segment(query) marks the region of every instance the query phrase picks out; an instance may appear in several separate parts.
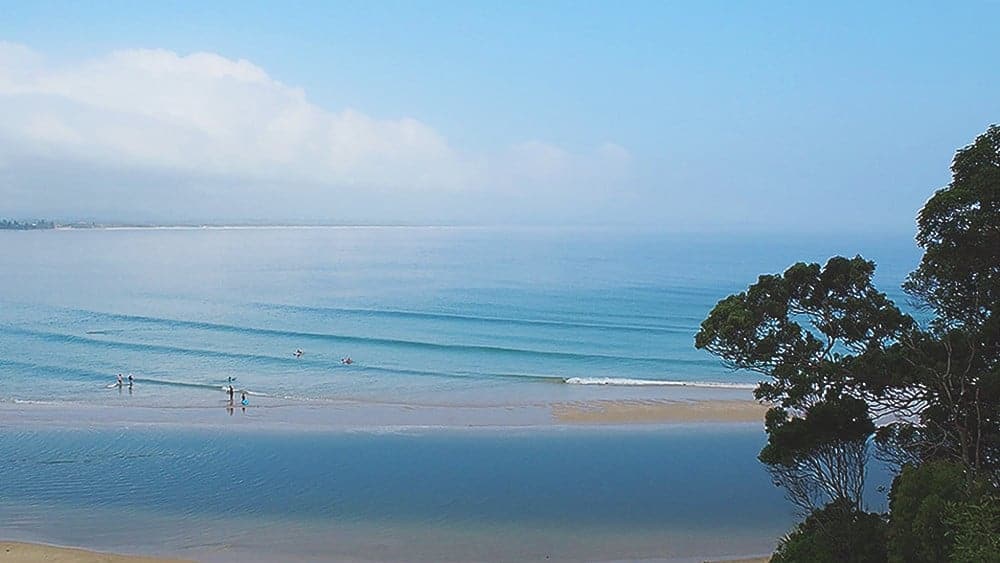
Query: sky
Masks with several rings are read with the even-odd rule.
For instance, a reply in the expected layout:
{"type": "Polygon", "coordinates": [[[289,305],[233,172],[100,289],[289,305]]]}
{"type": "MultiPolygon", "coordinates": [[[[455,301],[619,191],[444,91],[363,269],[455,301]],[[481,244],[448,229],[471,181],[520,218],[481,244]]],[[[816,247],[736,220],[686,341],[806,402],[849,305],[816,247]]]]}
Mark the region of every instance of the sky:
{"type": "Polygon", "coordinates": [[[0,217],[129,222],[528,225],[632,225],[685,232],[834,232],[913,233],[915,215],[928,196],[948,182],[953,153],[1000,120],[1000,92],[996,32],[1000,1],[938,2],[262,2],[0,2],[0,217]]]}

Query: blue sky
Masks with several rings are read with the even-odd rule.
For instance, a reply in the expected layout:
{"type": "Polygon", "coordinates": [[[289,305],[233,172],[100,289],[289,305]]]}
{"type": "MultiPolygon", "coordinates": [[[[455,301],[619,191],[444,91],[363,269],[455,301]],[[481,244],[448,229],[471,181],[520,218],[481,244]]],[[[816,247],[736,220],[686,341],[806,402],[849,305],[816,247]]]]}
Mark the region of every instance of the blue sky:
{"type": "Polygon", "coordinates": [[[336,222],[643,224],[678,230],[861,231],[911,232],[915,212],[934,189],[948,182],[951,155],[1000,118],[1000,72],[996,71],[995,22],[1000,21],[999,2],[933,3],[540,2],[172,3],[1,3],[0,38],[7,46],[0,73],[0,94],[19,115],[0,124],[0,214],[156,220],[290,220],[336,222]],[[282,146],[274,139],[243,145],[239,141],[300,114],[298,94],[310,106],[304,121],[330,124],[289,132],[282,146]],[[247,108],[227,121],[215,118],[225,99],[247,108]],[[233,83],[229,66],[241,61],[254,69],[233,83]],[[131,130],[160,140],[138,150],[131,130]],[[172,100],[191,97],[190,105],[172,107],[172,100]],[[205,147],[186,156],[177,146],[205,147]],[[90,96],[113,89],[123,96],[90,96]],[[269,160],[287,146],[292,154],[269,160]],[[200,52],[218,59],[189,57],[200,52]]]}

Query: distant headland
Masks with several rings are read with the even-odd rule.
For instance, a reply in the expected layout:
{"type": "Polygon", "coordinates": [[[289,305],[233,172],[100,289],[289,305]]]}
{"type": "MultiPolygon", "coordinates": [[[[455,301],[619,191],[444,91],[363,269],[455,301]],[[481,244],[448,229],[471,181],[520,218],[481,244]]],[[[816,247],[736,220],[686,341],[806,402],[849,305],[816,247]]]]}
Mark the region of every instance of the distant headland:
{"type": "Polygon", "coordinates": [[[21,221],[4,219],[0,219],[0,230],[39,230],[52,229],[56,228],[56,224],[54,222],[46,220],[28,221],[21,221]]]}
{"type": "Polygon", "coordinates": [[[76,221],[30,220],[0,219],[0,230],[41,230],[64,229],[225,229],[282,228],[327,228],[360,227],[469,227],[474,225],[456,224],[432,224],[397,222],[233,222],[112,222],[76,221]]]}

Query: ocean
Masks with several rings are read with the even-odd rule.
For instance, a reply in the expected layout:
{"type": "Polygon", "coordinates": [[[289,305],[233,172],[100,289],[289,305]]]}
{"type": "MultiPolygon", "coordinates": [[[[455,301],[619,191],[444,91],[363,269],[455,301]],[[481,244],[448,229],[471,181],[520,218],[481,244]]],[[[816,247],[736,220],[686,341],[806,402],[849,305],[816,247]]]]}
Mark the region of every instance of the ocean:
{"type": "Polygon", "coordinates": [[[119,395],[108,387],[119,373],[131,373],[141,382],[142,402],[166,405],[210,404],[222,398],[220,389],[236,377],[240,388],[282,401],[349,400],[420,403],[515,402],[531,396],[567,395],[562,386],[599,385],[606,391],[612,387],[690,383],[739,388],[752,387],[759,377],[726,369],[717,359],[692,347],[699,324],[718,300],[747,287],[760,273],[779,272],[796,260],[824,260],[835,253],[862,254],[878,261],[880,286],[898,300],[901,279],[918,261],[912,240],[843,240],[828,238],[687,236],[605,230],[347,227],[343,228],[113,229],[0,232],[0,400],[116,403],[119,395]]]}
{"type": "Polygon", "coordinates": [[[119,551],[176,555],[211,561],[325,560],[691,560],[767,553],[795,517],[755,457],[765,438],[760,423],[707,423],[570,426],[552,420],[552,405],[699,399],[747,399],[759,375],[731,371],[692,345],[699,324],[718,300],[798,260],[824,261],[833,254],[863,255],[878,262],[878,286],[902,304],[899,285],[920,257],[910,238],[683,235],[607,229],[505,229],[444,227],[240,228],[96,229],[0,233],[0,536],[119,551]],[[227,408],[229,385],[248,396],[249,408],[227,408]],[[115,385],[117,373],[134,376],[134,387],[115,385]]]}

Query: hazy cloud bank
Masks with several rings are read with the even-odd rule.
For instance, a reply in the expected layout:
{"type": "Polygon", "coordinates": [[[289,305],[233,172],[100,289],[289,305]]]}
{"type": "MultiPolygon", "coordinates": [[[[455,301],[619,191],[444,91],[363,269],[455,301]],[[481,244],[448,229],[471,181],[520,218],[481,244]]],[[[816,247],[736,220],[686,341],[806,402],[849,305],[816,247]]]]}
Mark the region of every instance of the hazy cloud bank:
{"type": "Polygon", "coordinates": [[[352,109],[330,110],[311,103],[304,91],[281,83],[250,62],[207,53],[183,55],[164,50],[123,50],[75,64],[57,64],[26,47],[0,42],[0,214],[157,220],[204,219],[270,219],[479,222],[543,219],[550,212],[564,220],[593,216],[600,206],[616,200],[630,177],[631,157],[626,149],[610,142],[585,153],[576,153],[532,139],[491,153],[473,154],[454,146],[434,128],[414,118],[383,119],[352,109]]]}

